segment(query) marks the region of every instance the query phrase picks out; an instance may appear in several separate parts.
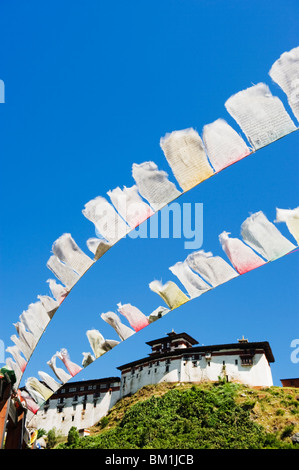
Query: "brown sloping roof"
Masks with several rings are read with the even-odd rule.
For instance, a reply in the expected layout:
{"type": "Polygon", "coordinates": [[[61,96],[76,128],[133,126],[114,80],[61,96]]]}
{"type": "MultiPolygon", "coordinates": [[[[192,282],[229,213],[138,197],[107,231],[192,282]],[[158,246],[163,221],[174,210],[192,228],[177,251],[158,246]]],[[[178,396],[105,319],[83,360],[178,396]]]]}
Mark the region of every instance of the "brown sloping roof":
{"type": "MultiPolygon", "coordinates": [[[[237,353],[241,352],[247,354],[255,351],[256,350],[263,350],[269,363],[274,362],[275,361],[269,342],[264,341],[262,342],[242,342],[225,344],[213,345],[201,346],[197,346],[189,348],[177,348],[172,351],[157,353],[151,357],[147,357],[136,360],[117,367],[118,370],[121,370],[139,365],[141,365],[150,361],[154,361],[163,358],[169,358],[179,356],[184,356],[190,354],[198,353],[203,355],[208,352],[215,352],[223,350],[236,350],[237,353]]],[[[158,341],[155,339],[154,344],[158,341]]]]}
{"type": "Polygon", "coordinates": [[[178,334],[174,332],[170,332],[172,333],[168,333],[167,336],[157,339],[146,342],[147,345],[151,346],[158,343],[165,342],[171,340],[177,339],[179,338],[183,338],[191,344],[193,345],[198,344],[198,341],[196,340],[188,334],[184,332],[178,334]]]}

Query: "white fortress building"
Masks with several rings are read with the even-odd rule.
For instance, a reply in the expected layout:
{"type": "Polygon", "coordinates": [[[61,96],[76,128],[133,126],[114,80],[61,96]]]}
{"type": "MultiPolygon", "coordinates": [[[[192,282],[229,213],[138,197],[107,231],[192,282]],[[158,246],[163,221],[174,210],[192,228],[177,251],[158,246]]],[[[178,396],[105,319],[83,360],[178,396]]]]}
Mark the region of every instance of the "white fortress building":
{"type": "Polygon", "coordinates": [[[43,429],[47,432],[54,428],[63,435],[67,435],[71,427],[74,426],[84,435],[84,431],[99,421],[102,417],[106,415],[119,399],[120,395],[120,381],[119,377],[110,377],[112,378],[99,379],[68,383],[64,384],[59,390],[53,394],[30,421],[27,429],[43,429]]]}
{"type": "Polygon", "coordinates": [[[275,361],[268,342],[257,342],[251,343],[244,339],[240,340],[236,343],[206,346],[197,346],[197,341],[186,333],[177,334],[172,332],[165,337],[145,343],[152,347],[152,351],[148,357],[117,367],[121,372],[120,397],[132,394],[146,385],[164,382],[191,382],[216,381],[220,378],[257,387],[268,387],[273,385],[270,363],[275,361]]]}
{"type": "Polygon", "coordinates": [[[97,423],[115,404],[121,398],[135,393],[144,386],[164,382],[199,383],[205,381],[215,382],[222,379],[255,387],[269,387],[273,385],[270,363],[274,362],[274,358],[268,342],[250,342],[243,338],[236,343],[204,346],[198,346],[198,342],[186,333],[179,333],[171,332],[165,337],[150,341],[146,343],[151,347],[151,351],[147,357],[123,365],[117,368],[121,373],[121,378],[117,377],[76,382],[63,385],[47,402],[37,413],[30,423],[30,427],[42,428],[48,431],[54,427],[65,436],[73,425],[81,432],[97,423]]]}

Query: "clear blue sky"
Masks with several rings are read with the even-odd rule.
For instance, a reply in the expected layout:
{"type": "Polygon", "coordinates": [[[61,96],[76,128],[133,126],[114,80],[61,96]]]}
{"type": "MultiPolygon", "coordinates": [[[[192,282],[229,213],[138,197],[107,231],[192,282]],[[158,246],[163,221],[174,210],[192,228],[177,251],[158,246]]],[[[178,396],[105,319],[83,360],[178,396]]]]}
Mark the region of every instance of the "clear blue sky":
{"type": "MultiPolygon", "coordinates": [[[[192,127],[200,133],[204,125],[222,117],[239,130],[224,108],[225,101],[233,94],[257,82],[266,82],[290,112],[284,94],[267,76],[271,65],[283,52],[299,45],[298,19],[299,7],[297,0],[273,1],[169,0],[99,2],[99,1],[18,1],[1,3],[0,24],[1,55],[0,78],[5,81],[6,103],[0,104],[1,146],[0,194],[1,200],[0,255],[1,322],[0,337],[7,347],[19,316],[38,295],[49,293],[46,280],[53,276],[46,266],[52,243],[62,234],[68,231],[87,254],[86,240],[94,235],[94,227],[81,213],[85,202],[118,186],[134,184],[131,174],[131,164],[152,160],[175,181],[159,145],[160,137],[171,131],[192,127]]],[[[135,335],[77,375],[76,380],[119,374],[115,367],[148,354],[149,348],[143,343],[172,331],[186,331],[204,345],[234,342],[243,335],[251,341],[269,341],[276,361],[272,366],[274,384],[281,385],[280,378],[299,377],[299,365],[291,362],[291,341],[299,337],[298,320],[298,253],[294,253],[221,286],[188,303],[135,335]]],[[[51,373],[45,362],[60,348],[67,347],[73,361],[81,364],[82,352],[91,351],[85,333],[90,328],[99,329],[105,337],[117,339],[113,329],[100,319],[100,313],[116,309],[117,303],[132,303],[147,315],[164,302],[147,287],[153,279],[176,280],[167,268],[188,255],[182,239],[126,239],[114,246],[81,280],[56,314],[39,344],[24,376],[37,375],[38,369],[51,373]]],[[[241,224],[250,213],[261,210],[273,221],[276,207],[293,208],[298,206],[298,133],[293,133],[206,181],[180,198],[178,202],[202,202],[204,206],[204,238],[203,249],[225,257],[218,242],[218,236],[224,229],[238,237],[241,224]]],[[[283,234],[292,239],[284,225],[278,225],[283,234]]]]}

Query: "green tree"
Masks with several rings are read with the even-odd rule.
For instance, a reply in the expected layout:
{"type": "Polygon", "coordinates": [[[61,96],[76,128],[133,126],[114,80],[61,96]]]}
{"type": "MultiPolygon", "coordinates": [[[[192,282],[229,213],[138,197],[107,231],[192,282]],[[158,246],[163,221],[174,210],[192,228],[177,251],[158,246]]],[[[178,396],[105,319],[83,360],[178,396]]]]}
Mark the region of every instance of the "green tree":
{"type": "Polygon", "coordinates": [[[48,449],[52,449],[56,444],[57,442],[57,438],[55,429],[54,428],[50,430],[49,430],[47,434],[47,447],[48,449]]]}
{"type": "Polygon", "coordinates": [[[37,439],[38,439],[47,434],[45,430],[46,429],[40,428],[39,427],[37,435],[37,439]]]}
{"type": "Polygon", "coordinates": [[[79,433],[76,427],[72,426],[69,431],[68,434],[67,445],[70,446],[74,446],[78,443],[79,439],[79,433]]]}

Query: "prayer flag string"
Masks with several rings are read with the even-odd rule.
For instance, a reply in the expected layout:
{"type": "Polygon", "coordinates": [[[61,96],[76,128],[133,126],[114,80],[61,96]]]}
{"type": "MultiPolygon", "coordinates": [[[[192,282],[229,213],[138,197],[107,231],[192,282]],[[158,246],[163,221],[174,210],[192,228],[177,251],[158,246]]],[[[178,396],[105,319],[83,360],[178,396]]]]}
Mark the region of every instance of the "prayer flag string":
{"type": "MultiPolygon", "coordinates": [[[[97,236],[87,240],[87,247],[93,254],[93,260],[80,249],[70,234],[65,233],[53,243],[52,254],[46,264],[59,282],[53,279],[48,280],[52,297],[43,294],[23,312],[15,326],[18,334],[10,336],[15,346],[6,348],[13,358],[7,358],[7,367],[14,369],[17,376],[17,388],[36,346],[56,311],[80,279],[111,247],[155,213],[180,196],[202,182],[249,155],[298,129],[279,98],[273,95],[266,84],[260,83],[235,94],[226,101],[225,108],[234,119],[248,140],[249,144],[222,118],[204,126],[202,137],[192,128],[168,133],[160,141],[160,145],[181,191],[168,178],[168,174],[160,170],[153,161],[132,165],[132,176],[136,183],[132,187],[107,191],[111,204],[105,197],[99,196],[85,204],[83,215],[94,224],[97,236]]],[[[242,226],[243,241],[229,237],[225,231],[220,236],[220,242],[233,267],[220,258],[202,252],[194,253],[184,261],[177,264],[170,269],[186,287],[187,293],[193,298],[222,282],[258,266],[282,256],[291,251],[291,242],[282,239],[276,227],[271,225],[269,244],[260,245],[264,232],[269,226],[263,214],[259,213],[247,219],[242,226]]],[[[295,118],[299,121],[299,46],[283,54],[273,65],[269,73],[272,80],[279,85],[284,92],[295,118]]],[[[164,285],[154,280],[150,287],[161,296],[168,306],[172,309],[188,301],[187,297],[172,280],[164,285]]],[[[298,243],[299,233],[298,210],[280,209],[277,214],[277,222],[285,221],[289,230],[298,243]]],[[[150,319],[132,315],[129,305],[122,305],[119,311],[129,322],[134,318],[131,330],[137,331],[150,323],[150,319]]],[[[120,334],[121,339],[128,337],[130,332],[121,321],[112,316],[104,315],[101,319],[114,326],[120,334]]],[[[55,363],[57,357],[70,366],[69,357],[60,352],[50,362],[52,369],[57,371],[55,363]]],[[[86,353],[85,360],[90,363],[92,353],[86,353]]],[[[153,312],[152,319],[158,316],[159,312],[153,312]]],[[[104,347],[109,349],[107,340],[104,347]]]]}

